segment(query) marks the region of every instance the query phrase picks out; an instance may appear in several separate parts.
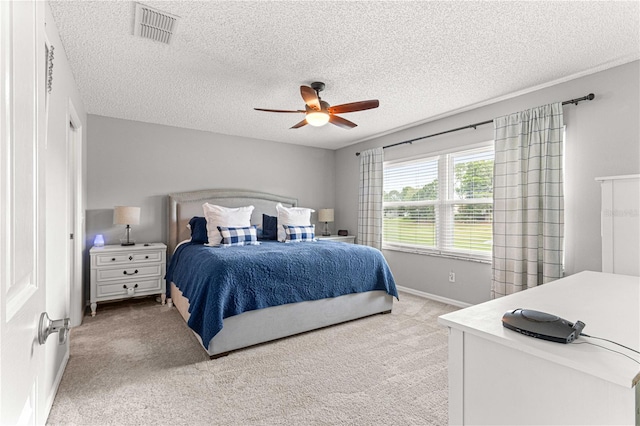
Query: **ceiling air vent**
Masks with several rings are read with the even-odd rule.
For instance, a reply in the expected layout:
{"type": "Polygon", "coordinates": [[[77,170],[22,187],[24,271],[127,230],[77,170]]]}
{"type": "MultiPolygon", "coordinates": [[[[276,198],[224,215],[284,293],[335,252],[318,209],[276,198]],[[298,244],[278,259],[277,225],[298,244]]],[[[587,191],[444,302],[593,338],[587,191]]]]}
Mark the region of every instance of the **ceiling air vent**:
{"type": "Polygon", "coordinates": [[[178,17],[144,5],[135,2],[134,35],[168,44],[170,44],[177,25],[178,17]]]}

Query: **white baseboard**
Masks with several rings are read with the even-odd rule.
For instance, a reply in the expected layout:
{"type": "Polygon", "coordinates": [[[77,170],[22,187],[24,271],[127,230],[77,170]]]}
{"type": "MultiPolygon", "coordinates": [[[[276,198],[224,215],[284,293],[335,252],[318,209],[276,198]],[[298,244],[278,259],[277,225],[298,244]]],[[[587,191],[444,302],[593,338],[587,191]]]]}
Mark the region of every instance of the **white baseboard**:
{"type": "Polygon", "coordinates": [[[472,304],[467,303],[432,294],[409,288],[397,285],[397,290],[405,292],[417,296],[433,300],[462,308],[472,306],[472,304]]]}
{"type": "Polygon", "coordinates": [[[46,399],[46,415],[45,419],[48,419],[49,415],[62,379],[65,370],[69,359],[69,346],[67,346],[67,350],[66,354],[63,359],[59,369],[56,375],[55,380],[46,399]]]}

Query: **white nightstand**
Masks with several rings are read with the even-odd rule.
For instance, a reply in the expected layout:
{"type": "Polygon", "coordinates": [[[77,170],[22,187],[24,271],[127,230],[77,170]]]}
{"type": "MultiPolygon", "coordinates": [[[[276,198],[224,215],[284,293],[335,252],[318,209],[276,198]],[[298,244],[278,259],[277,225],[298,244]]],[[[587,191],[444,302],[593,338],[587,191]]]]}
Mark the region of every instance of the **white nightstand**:
{"type": "Polygon", "coordinates": [[[322,236],[321,235],[316,237],[319,240],[327,240],[336,241],[354,244],[355,240],[355,235],[351,235],[343,236],[338,235],[322,236]]]}
{"type": "Polygon", "coordinates": [[[162,243],[149,243],[129,246],[113,245],[108,245],[101,247],[90,248],[90,299],[92,316],[96,315],[97,302],[121,299],[140,296],[159,294],[164,306],[166,298],[166,282],[164,278],[166,270],[166,245],[162,243]]]}

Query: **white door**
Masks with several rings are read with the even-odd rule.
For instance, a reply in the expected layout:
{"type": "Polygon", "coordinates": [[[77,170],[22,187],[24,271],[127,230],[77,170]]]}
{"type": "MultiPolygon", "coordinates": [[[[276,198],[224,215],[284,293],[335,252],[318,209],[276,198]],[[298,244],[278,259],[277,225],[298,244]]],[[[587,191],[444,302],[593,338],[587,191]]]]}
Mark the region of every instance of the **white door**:
{"type": "Polygon", "coordinates": [[[44,227],[46,210],[44,192],[44,152],[46,148],[44,118],[45,84],[44,3],[35,1],[25,2],[12,2],[0,1],[0,99],[1,103],[0,130],[0,390],[0,424],[38,424],[46,422],[46,408],[38,377],[43,377],[44,361],[44,347],[38,344],[38,330],[39,318],[45,307],[45,290],[44,227]]]}

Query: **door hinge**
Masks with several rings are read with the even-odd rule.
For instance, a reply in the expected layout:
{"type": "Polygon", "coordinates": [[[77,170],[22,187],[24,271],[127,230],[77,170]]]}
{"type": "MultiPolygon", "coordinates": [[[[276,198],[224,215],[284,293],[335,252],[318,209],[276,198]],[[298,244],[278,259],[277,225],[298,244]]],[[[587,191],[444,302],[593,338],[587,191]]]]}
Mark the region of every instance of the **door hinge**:
{"type": "Polygon", "coordinates": [[[74,235],[72,232],[70,235],[70,239],[73,240],[74,239],[74,235]]]}

